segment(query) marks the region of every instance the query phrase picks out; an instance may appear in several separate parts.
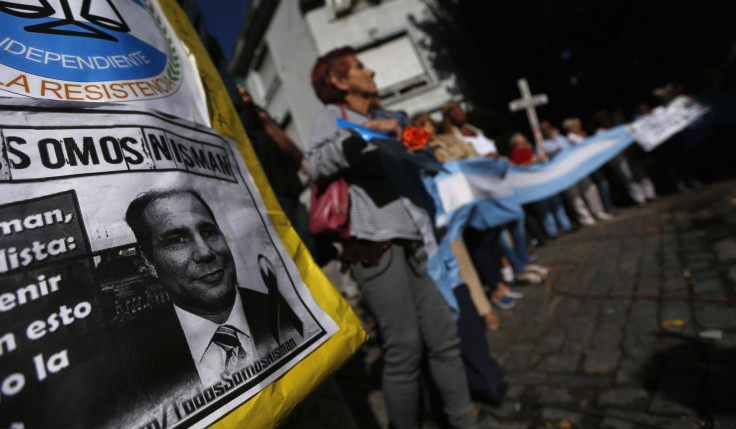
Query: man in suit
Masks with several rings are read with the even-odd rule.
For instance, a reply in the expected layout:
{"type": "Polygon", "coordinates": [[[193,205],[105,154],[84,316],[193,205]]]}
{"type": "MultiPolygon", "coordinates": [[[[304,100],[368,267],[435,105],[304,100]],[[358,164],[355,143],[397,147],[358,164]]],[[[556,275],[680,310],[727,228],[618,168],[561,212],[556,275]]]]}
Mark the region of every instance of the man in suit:
{"type": "Polygon", "coordinates": [[[267,294],[239,287],[237,283],[234,259],[227,242],[217,223],[213,212],[197,192],[189,189],[151,191],[141,195],[131,202],[126,213],[126,221],[133,231],[145,259],[152,266],[159,281],[166,289],[173,304],[173,312],[157,312],[134,322],[145,334],[127,346],[146,362],[144,374],[137,372],[137,377],[169,378],[168,389],[183,381],[199,383],[203,386],[210,386],[226,375],[259,359],[288,339],[303,336],[303,324],[278,291],[270,263],[259,261],[262,276],[269,290],[267,294]]]}

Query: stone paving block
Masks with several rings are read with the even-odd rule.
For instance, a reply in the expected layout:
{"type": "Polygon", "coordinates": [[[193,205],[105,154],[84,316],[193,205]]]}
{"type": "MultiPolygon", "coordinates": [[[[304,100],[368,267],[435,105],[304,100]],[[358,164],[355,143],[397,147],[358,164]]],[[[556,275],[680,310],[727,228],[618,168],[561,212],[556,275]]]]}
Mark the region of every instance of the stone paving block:
{"type": "Polygon", "coordinates": [[[694,281],[693,280],[692,285],[693,291],[698,295],[712,291],[723,291],[723,282],[717,279],[718,273],[716,270],[712,270],[714,275],[711,279],[694,281]]]}
{"type": "Polygon", "coordinates": [[[571,317],[575,314],[581,302],[581,299],[565,297],[558,306],[555,317],[558,319],[562,318],[571,317]]]}
{"type": "Polygon", "coordinates": [[[675,266],[680,265],[680,259],[677,251],[672,251],[672,249],[664,249],[660,254],[660,262],[663,267],[668,266],[675,266]]]}
{"type": "Polygon", "coordinates": [[[544,357],[536,368],[538,371],[549,372],[564,372],[571,373],[576,371],[581,358],[581,354],[563,353],[561,354],[555,354],[544,357]]]}
{"type": "Polygon", "coordinates": [[[553,422],[558,423],[561,421],[569,422],[574,428],[583,428],[584,415],[576,412],[563,409],[559,409],[550,407],[544,407],[541,413],[542,419],[546,422],[553,422]]]}
{"type": "Polygon", "coordinates": [[[732,260],[736,260],[736,240],[732,238],[719,241],[714,247],[714,250],[719,259],[723,262],[732,260]]]}
{"type": "Polygon", "coordinates": [[[731,281],[736,282],[736,266],[733,266],[728,269],[728,277],[731,281]]]}
{"type": "Polygon", "coordinates": [[[695,320],[701,325],[706,328],[712,328],[729,329],[736,328],[736,308],[720,304],[702,303],[694,303],[695,315],[695,320]]]}
{"type": "MultiPolygon", "coordinates": [[[[661,303],[659,323],[661,327],[665,321],[682,320],[688,323],[692,318],[692,316],[689,303],[680,301],[665,301],[661,303]]],[[[675,326],[671,327],[663,327],[663,329],[671,329],[675,326]]]]}
{"type": "Polygon", "coordinates": [[[690,259],[689,258],[684,261],[685,268],[691,271],[697,271],[701,270],[712,269],[713,265],[709,258],[705,257],[700,258],[696,258],[690,259]]]}
{"type": "Polygon", "coordinates": [[[677,419],[655,416],[643,413],[637,412],[614,410],[606,410],[606,416],[598,427],[601,429],[638,429],[646,427],[666,429],[703,429],[695,421],[684,421],[677,419]]]}
{"type": "Polygon", "coordinates": [[[581,277],[571,285],[570,290],[571,292],[579,294],[589,294],[590,285],[592,284],[592,278],[588,277],[588,278],[581,277]]]}
{"type": "Polygon", "coordinates": [[[629,308],[629,314],[627,322],[627,332],[631,327],[631,329],[644,332],[653,331],[658,329],[658,307],[656,302],[647,300],[635,300],[629,308]]]}
{"type": "Polygon", "coordinates": [[[691,227],[692,223],[689,213],[677,212],[679,213],[676,213],[674,221],[680,229],[686,229],[691,227]]]}
{"type": "Polygon", "coordinates": [[[637,287],[636,292],[640,294],[657,295],[659,292],[661,282],[658,275],[646,275],[640,276],[637,283],[637,287]]]}
{"type": "Polygon", "coordinates": [[[659,427],[663,429],[702,429],[703,427],[698,422],[690,420],[671,420],[659,427]]]}
{"type": "Polygon", "coordinates": [[[514,385],[509,387],[505,396],[505,400],[514,401],[519,401],[524,395],[526,391],[527,387],[523,385],[514,385]]]}
{"type": "Polygon", "coordinates": [[[622,339],[622,329],[613,325],[602,325],[595,331],[590,343],[592,348],[610,349],[618,346],[622,339]]]}
{"type": "Polygon", "coordinates": [[[645,367],[646,363],[636,359],[625,357],[619,363],[619,364],[615,380],[618,385],[643,385],[643,376],[648,375],[656,377],[657,374],[652,374],[651,371],[658,372],[656,367],[654,368],[645,367]]]}
{"type": "MultiPolygon", "coordinates": [[[[664,223],[669,221],[673,219],[674,215],[674,213],[670,212],[662,212],[660,213],[659,214],[659,221],[664,223]]],[[[668,236],[673,236],[673,234],[666,234],[665,237],[668,236]]]]}
{"type": "Polygon", "coordinates": [[[525,343],[517,343],[511,344],[506,347],[509,351],[522,352],[530,352],[534,349],[534,345],[535,344],[523,342],[525,343]]]}
{"type": "Polygon", "coordinates": [[[610,382],[609,377],[601,375],[551,374],[546,381],[547,385],[572,387],[603,388],[607,386],[610,382]]]}
{"type": "Polygon", "coordinates": [[[575,352],[579,352],[587,349],[594,330],[594,319],[591,321],[589,317],[581,318],[576,317],[571,323],[567,330],[566,338],[567,338],[566,342],[564,345],[564,350],[575,352]]]}
{"type": "Polygon", "coordinates": [[[611,289],[611,293],[618,295],[630,295],[634,293],[636,282],[636,278],[633,274],[628,276],[620,276],[614,279],[611,289]]]}
{"type": "Polygon", "coordinates": [[[716,280],[720,280],[720,276],[719,272],[712,267],[705,269],[698,269],[690,270],[691,280],[695,282],[700,281],[716,280]]]}
{"type": "Polygon", "coordinates": [[[589,289],[589,294],[598,295],[607,293],[611,290],[612,286],[612,277],[609,275],[599,275],[593,280],[589,289]]]}
{"type": "Polygon", "coordinates": [[[522,408],[521,404],[517,401],[504,400],[502,404],[496,407],[492,407],[485,405],[481,405],[484,412],[493,416],[494,417],[502,419],[508,419],[520,414],[522,408]]]}
{"type": "Polygon", "coordinates": [[[693,416],[697,415],[697,411],[693,408],[687,405],[681,403],[668,397],[667,393],[656,392],[649,408],[649,412],[654,414],[680,416],[685,415],[693,416]]]}
{"type": "Polygon", "coordinates": [[[537,386],[532,389],[531,394],[534,399],[537,403],[548,404],[571,404],[575,402],[575,400],[566,387],[559,387],[537,386]]]}
{"type": "Polygon", "coordinates": [[[505,422],[499,421],[488,415],[486,415],[479,419],[478,423],[479,429],[527,429],[527,425],[523,423],[511,422],[505,422]]]}
{"type": "Polygon", "coordinates": [[[718,279],[710,279],[712,280],[692,281],[692,287],[693,291],[697,296],[706,298],[715,299],[721,299],[726,300],[728,298],[724,290],[722,282],[718,279]]]}
{"type": "Polygon", "coordinates": [[[640,261],[638,272],[639,276],[646,276],[657,277],[661,274],[661,269],[658,261],[648,258],[640,261]]]}
{"type": "Polygon", "coordinates": [[[645,389],[637,387],[618,387],[609,390],[599,395],[596,402],[599,407],[605,408],[612,407],[632,409],[643,409],[647,404],[649,400],[649,394],[645,389]]]}
{"type": "Polygon", "coordinates": [[[693,213],[692,219],[701,222],[709,221],[712,220],[715,216],[715,214],[713,210],[707,209],[703,209],[693,213]]]}
{"type": "MultiPolygon", "coordinates": [[[[525,424],[518,422],[507,422],[499,420],[490,414],[485,414],[487,415],[480,416],[478,420],[478,425],[479,429],[527,429],[527,426],[525,424]]],[[[422,429],[428,429],[427,427],[422,429]]]]}
{"type": "Polygon", "coordinates": [[[692,251],[687,251],[682,254],[683,259],[686,264],[703,263],[711,263],[714,258],[712,254],[704,247],[706,246],[701,246],[702,248],[692,251]]]}
{"type": "Polygon", "coordinates": [[[546,329],[556,310],[562,298],[558,296],[548,296],[547,299],[540,299],[529,312],[534,317],[527,317],[520,326],[516,336],[520,340],[536,340],[540,338],[542,334],[546,329]]]}
{"type": "Polygon", "coordinates": [[[621,354],[620,348],[602,348],[600,349],[592,349],[585,352],[584,357],[584,372],[590,374],[606,374],[610,373],[615,369],[621,354]]]}
{"type": "Polygon", "coordinates": [[[676,274],[670,275],[665,275],[665,276],[661,285],[662,292],[680,292],[686,295],[688,290],[688,282],[683,276],[682,272],[676,274]]]}
{"type": "Polygon", "coordinates": [[[598,316],[598,324],[601,325],[623,326],[626,320],[627,310],[630,305],[631,301],[627,300],[611,300],[613,301],[608,301],[601,304],[601,309],[598,316]]]}
{"type": "Polygon", "coordinates": [[[636,423],[632,422],[611,417],[605,417],[600,424],[599,429],[636,429],[639,425],[636,423]]]}
{"type": "Polygon", "coordinates": [[[486,337],[492,353],[502,344],[505,344],[510,336],[512,330],[510,329],[508,325],[504,323],[501,327],[503,328],[496,331],[486,331],[486,337]]]}
{"type": "Polygon", "coordinates": [[[504,376],[507,382],[512,385],[520,384],[523,385],[539,385],[544,383],[548,379],[548,375],[544,373],[538,372],[517,372],[515,373],[505,373],[504,376]]]}
{"type": "Polygon", "coordinates": [[[537,345],[535,352],[539,354],[545,354],[559,350],[562,346],[566,338],[564,328],[558,326],[556,327],[551,327],[544,335],[541,341],[537,345]]]}

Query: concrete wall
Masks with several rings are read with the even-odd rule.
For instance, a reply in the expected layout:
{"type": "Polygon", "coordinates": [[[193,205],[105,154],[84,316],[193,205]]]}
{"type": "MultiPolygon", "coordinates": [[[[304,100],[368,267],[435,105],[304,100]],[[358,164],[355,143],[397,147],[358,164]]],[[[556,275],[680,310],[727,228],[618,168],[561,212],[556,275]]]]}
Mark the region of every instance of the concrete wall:
{"type": "Polygon", "coordinates": [[[358,47],[386,37],[392,34],[406,29],[409,24],[406,17],[410,14],[421,14],[425,8],[419,0],[386,0],[378,4],[361,7],[346,16],[338,18],[332,18],[328,7],[323,7],[312,10],[306,16],[307,23],[313,35],[318,52],[323,54],[337,47],[348,45],[358,47]]]}
{"type": "Polygon", "coordinates": [[[410,115],[420,111],[437,111],[443,103],[453,97],[451,90],[455,84],[455,76],[442,80],[438,80],[428,61],[432,54],[421,48],[421,41],[427,36],[412,25],[408,18],[410,14],[419,19],[425,18],[425,7],[420,0],[386,0],[376,5],[364,6],[343,17],[333,18],[327,7],[317,8],[306,14],[306,22],[313,36],[317,51],[321,55],[337,47],[348,45],[358,48],[377,42],[400,33],[407,33],[416,43],[417,50],[434,82],[430,86],[384,102],[383,106],[388,109],[407,111],[410,115]]]}
{"type": "MultiPolygon", "coordinates": [[[[265,95],[256,72],[251,71],[246,79],[256,102],[265,107],[276,120],[281,121],[290,113],[294,131],[291,136],[303,151],[307,149],[311,125],[316,114],[322,107],[311,86],[310,71],[317,57],[337,47],[348,45],[361,48],[405,32],[416,42],[420,42],[426,35],[415,29],[408,19],[409,15],[422,18],[426,10],[420,0],[386,0],[376,5],[360,6],[346,16],[334,18],[327,6],[311,10],[304,17],[299,9],[298,0],[281,0],[265,33],[264,40],[281,80],[281,87],[269,103],[265,104],[265,95]]],[[[384,100],[383,104],[386,109],[407,111],[410,115],[419,111],[437,111],[443,103],[452,97],[450,89],[454,84],[454,77],[439,81],[428,60],[432,53],[424,51],[416,44],[417,51],[431,79],[428,86],[392,99],[384,100]]]]}
{"type": "MultiPolygon", "coordinates": [[[[255,99],[258,103],[265,106],[268,112],[278,121],[284,120],[285,115],[290,114],[297,134],[291,136],[302,149],[306,150],[312,122],[317,112],[323,107],[312,90],[310,72],[318,54],[308,27],[300,12],[298,2],[293,0],[281,0],[265,35],[265,43],[277,68],[277,72],[282,82],[281,87],[268,105],[263,104],[263,94],[259,94],[255,99]]],[[[248,76],[249,85],[254,79],[253,71],[248,76]]]]}

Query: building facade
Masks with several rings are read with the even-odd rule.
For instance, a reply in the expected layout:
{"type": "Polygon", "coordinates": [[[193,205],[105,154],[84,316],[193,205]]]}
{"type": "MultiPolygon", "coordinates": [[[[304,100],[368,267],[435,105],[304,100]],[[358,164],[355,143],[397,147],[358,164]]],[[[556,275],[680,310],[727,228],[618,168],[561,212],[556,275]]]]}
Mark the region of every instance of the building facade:
{"type": "Polygon", "coordinates": [[[312,89],[310,75],[311,69],[317,57],[335,48],[347,45],[353,46],[366,66],[376,71],[376,78],[381,103],[386,109],[407,111],[410,115],[419,111],[437,112],[444,102],[453,97],[452,92],[455,83],[453,74],[441,80],[433,69],[430,61],[432,54],[424,49],[426,35],[416,28],[411,20],[427,19],[427,13],[421,0],[326,0],[276,1],[254,0],[247,15],[228,70],[235,76],[243,78],[257,103],[265,108],[303,150],[306,148],[313,119],[322,106],[312,89]]]}

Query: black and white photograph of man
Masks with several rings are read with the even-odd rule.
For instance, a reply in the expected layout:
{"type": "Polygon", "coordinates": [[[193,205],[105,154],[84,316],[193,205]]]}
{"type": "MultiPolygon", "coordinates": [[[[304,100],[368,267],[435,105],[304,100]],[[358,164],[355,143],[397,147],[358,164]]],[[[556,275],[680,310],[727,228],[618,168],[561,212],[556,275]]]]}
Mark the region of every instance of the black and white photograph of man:
{"type": "Polygon", "coordinates": [[[138,341],[150,352],[171,356],[161,364],[177,365],[179,371],[188,371],[189,380],[195,371],[202,386],[212,385],[226,375],[259,359],[288,339],[299,339],[304,335],[303,324],[273,283],[275,277],[269,262],[260,254],[258,263],[269,293],[263,293],[238,284],[234,259],[227,239],[220,229],[213,213],[199,193],[190,189],[150,191],[140,195],[129,204],[125,219],[135,236],[143,256],[152,268],[155,276],[168,293],[174,309],[175,317],[147,324],[145,336],[138,341]],[[184,343],[188,352],[185,357],[180,356],[184,343]]]}

